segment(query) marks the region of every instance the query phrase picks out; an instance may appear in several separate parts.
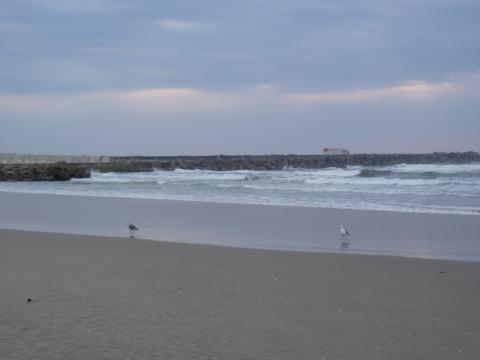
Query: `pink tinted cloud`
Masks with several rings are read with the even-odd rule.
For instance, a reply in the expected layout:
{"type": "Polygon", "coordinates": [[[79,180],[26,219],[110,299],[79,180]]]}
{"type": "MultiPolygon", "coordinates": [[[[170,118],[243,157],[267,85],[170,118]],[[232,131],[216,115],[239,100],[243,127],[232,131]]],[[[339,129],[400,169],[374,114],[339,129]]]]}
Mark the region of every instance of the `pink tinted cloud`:
{"type": "Polygon", "coordinates": [[[74,112],[88,111],[92,113],[96,111],[114,109],[127,112],[160,114],[209,112],[223,110],[236,111],[247,108],[255,109],[262,108],[297,107],[335,103],[351,103],[368,102],[373,105],[378,101],[388,99],[397,100],[421,100],[434,98],[442,95],[455,93],[467,87],[470,82],[478,82],[478,76],[470,79],[436,83],[431,83],[423,81],[413,81],[389,87],[339,91],[330,91],[311,93],[285,93],[274,86],[262,84],[245,89],[239,89],[222,92],[216,92],[192,88],[155,88],[121,91],[96,92],[72,94],[21,95],[9,94],[0,95],[0,113],[32,115],[39,114],[68,114],[74,112]]]}
{"type": "Polygon", "coordinates": [[[107,108],[130,110],[137,112],[188,112],[211,111],[227,108],[233,103],[231,95],[198,90],[191,88],[153,88],[128,91],[120,91],[98,92],[71,94],[25,95],[8,94],[0,95],[0,112],[5,112],[23,114],[45,113],[49,114],[80,110],[91,108],[94,109],[107,108]]]}
{"type": "Polygon", "coordinates": [[[350,102],[374,101],[388,98],[397,99],[423,99],[433,97],[457,90],[458,85],[452,82],[430,83],[423,81],[411,81],[404,84],[387,87],[355,90],[339,91],[331,91],[312,93],[285,94],[285,99],[289,102],[299,105],[306,104],[350,102]]]}

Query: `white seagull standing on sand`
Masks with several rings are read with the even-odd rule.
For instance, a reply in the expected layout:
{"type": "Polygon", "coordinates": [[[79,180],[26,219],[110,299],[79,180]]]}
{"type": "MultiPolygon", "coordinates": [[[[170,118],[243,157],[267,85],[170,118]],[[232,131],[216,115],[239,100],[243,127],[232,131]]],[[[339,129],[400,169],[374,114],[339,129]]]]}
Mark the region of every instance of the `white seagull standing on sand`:
{"type": "Polygon", "coordinates": [[[348,230],[347,230],[342,226],[340,226],[340,236],[341,234],[340,241],[340,247],[342,250],[343,251],[349,247],[350,243],[348,237],[351,235],[348,230]]]}
{"type": "Polygon", "coordinates": [[[130,238],[134,238],[135,234],[135,230],[136,231],[140,230],[133,224],[129,223],[128,226],[130,233],[130,238]]]}
{"type": "Polygon", "coordinates": [[[352,235],[342,226],[340,226],[340,233],[342,237],[346,237],[352,235]]]}

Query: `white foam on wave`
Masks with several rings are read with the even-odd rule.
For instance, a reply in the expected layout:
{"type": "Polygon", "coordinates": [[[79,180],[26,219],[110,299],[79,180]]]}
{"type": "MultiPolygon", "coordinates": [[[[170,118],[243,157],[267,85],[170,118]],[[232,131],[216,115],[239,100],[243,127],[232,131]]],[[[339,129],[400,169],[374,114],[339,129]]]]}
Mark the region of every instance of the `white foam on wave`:
{"type": "Polygon", "coordinates": [[[82,183],[113,184],[117,183],[121,184],[134,183],[154,183],[158,181],[156,176],[152,173],[148,172],[128,173],[103,173],[91,171],[91,178],[85,178],[73,179],[69,180],[74,183],[82,183]]]}
{"type": "Polygon", "coordinates": [[[399,172],[433,172],[443,174],[475,173],[480,174],[480,163],[473,163],[471,164],[401,164],[389,166],[381,167],[378,168],[399,172]]]}
{"type": "Polygon", "coordinates": [[[165,172],[161,171],[155,173],[163,175],[170,179],[190,181],[224,181],[228,180],[233,181],[244,181],[248,179],[248,174],[252,173],[252,171],[241,170],[237,171],[221,171],[199,170],[189,170],[177,169],[171,172],[165,172]]]}
{"type": "MultiPolygon", "coordinates": [[[[186,194],[173,196],[168,194],[152,194],[128,193],[109,191],[99,191],[87,193],[79,191],[69,191],[57,189],[53,190],[30,189],[21,191],[14,191],[20,193],[26,193],[77,196],[98,197],[104,197],[134,199],[185,201],[233,204],[263,205],[268,206],[290,206],[316,208],[329,208],[334,209],[357,210],[383,211],[396,212],[418,213],[472,215],[480,216],[480,208],[474,207],[425,206],[392,204],[383,204],[354,201],[337,201],[333,200],[320,202],[310,201],[283,201],[279,199],[259,196],[260,197],[233,197],[211,196],[199,196],[186,194]]],[[[1,187],[0,191],[4,191],[1,187]]]]}
{"type": "Polygon", "coordinates": [[[293,187],[288,184],[274,184],[264,183],[235,185],[221,184],[215,186],[225,188],[243,188],[258,191],[266,191],[273,192],[277,191],[292,192],[321,193],[348,193],[371,194],[394,195],[420,195],[418,194],[427,195],[452,196],[470,198],[473,196],[480,198],[480,186],[473,188],[470,187],[462,189],[455,188],[454,190],[447,186],[432,186],[426,185],[419,189],[419,187],[409,187],[390,185],[392,186],[379,186],[373,185],[368,187],[360,184],[349,184],[349,186],[326,182],[327,183],[317,183],[307,184],[301,187],[293,187]]]}
{"type": "Polygon", "coordinates": [[[248,172],[245,171],[241,172],[221,172],[198,170],[182,170],[178,169],[174,171],[163,171],[159,170],[151,172],[125,173],[106,173],[92,172],[90,178],[80,179],[72,179],[73,182],[84,183],[120,183],[124,184],[129,183],[153,183],[164,184],[168,182],[181,182],[204,181],[243,181],[248,180],[248,172]]]}
{"type": "Polygon", "coordinates": [[[278,172],[276,178],[281,179],[286,179],[292,181],[296,181],[303,182],[307,179],[312,178],[326,178],[330,179],[349,178],[354,176],[358,174],[362,167],[354,166],[356,167],[352,167],[342,168],[326,168],[322,169],[302,170],[295,170],[287,172],[283,171],[282,172],[278,172]]]}
{"type": "Polygon", "coordinates": [[[305,184],[324,184],[347,185],[354,185],[374,187],[381,185],[396,186],[396,185],[409,186],[422,186],[441,185],[445,183],[445,181],[440,179],[409,179],[387,178],[380,177],[368,178],[360,177],[342,178],[338,178],[334,179],[322,177],[315,178],[311,178],[305,179],[305,184]]]}

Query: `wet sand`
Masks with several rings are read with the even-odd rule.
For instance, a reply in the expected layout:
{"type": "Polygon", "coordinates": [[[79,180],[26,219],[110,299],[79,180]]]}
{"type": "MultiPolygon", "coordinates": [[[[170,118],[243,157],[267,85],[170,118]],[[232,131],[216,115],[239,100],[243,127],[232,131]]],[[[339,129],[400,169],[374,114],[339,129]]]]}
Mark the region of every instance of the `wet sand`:
{"type": "Polygon", "coordinates": [[[0,230],[0,359],[321,359],[480,359],[480,263],[343,254],[328,254],[244,249],[129,239],[0,230]]]}
{"type": "Polygon", "coordinates": [[[480,261],[480,216],[468,215],[428,214],[294,207],[208,203],[178,201],[71,196],[65,195],[24,194],[0,192],[0,228],[80,234],[115,236],[128,235],[126,224],[132,222],[140,228],[140,236],[146,239],[278,250],[293,250],[323,252],[337,252],[340,244],[339,226],[344,225],[352,234],[350,252],[356,253],[406,256],[457,260],[480,261]]]}

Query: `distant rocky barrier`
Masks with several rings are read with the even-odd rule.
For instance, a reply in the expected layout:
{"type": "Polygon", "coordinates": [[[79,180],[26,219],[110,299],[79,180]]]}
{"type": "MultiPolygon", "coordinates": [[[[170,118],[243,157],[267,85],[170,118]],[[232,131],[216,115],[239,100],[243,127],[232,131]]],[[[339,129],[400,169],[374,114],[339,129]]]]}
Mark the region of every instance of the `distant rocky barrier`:
{"type": "MultiPolygon", "coordinates": [[[[343,168],[350,165],[373,166],[383,166],[399,164],[456,164],[480,162],[480,154],[475,152],[466,152],[444,153],[436,152],[428,154],[364,154],[342,155],[223,155],[201,156],[143,156],[109,157],[101,157],[101,162],[76,164],[61,162],[53,164],[0,164],[0,181],[64,181],[73,178],[85,178],[90,176],[90,170],[102,172],[148,172],[156,170],[168,170],[183,169],[192,170],[196,169],[217,171],[250,170],[264,171],[269,170],[280,170],[286,168],[318,169],[332,167],[343,168]]],[[[366,171],[360,176],[375,176],[375,173],[366,171]]]]}
{"type": "Polygon", "coordinates": [[[62,162],[61,163],[49,164],[32,164],[0,165],[0,181],[64,181],[69,180],[72,178],[86,178],[90,177],[90,172],[88,167],[74,164],[69,164],[62,162]]]}
{"type": "Polygon", "coordinates": [[[219,171],[244,170],[280,170],[286,168],[298,168],[317,169],[331,167],[338,167],[343,168],[349,165],[374,166],[384,166],[404,163],[409,164],[454,164],[480,162],[480,154],[475,152],[466,152],[444,153],[436,152],[427,154],[364,154],[342,155],[244,155],[232,156],[228,155],[204,156],[176,156],[154,157],[143,156],[121,157],[110,157],[110,163],[97,164],[93,166],[94,170],[102,172],[128,172],[162,170],[189,169],[197,169],[219,171]]]}

